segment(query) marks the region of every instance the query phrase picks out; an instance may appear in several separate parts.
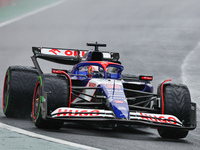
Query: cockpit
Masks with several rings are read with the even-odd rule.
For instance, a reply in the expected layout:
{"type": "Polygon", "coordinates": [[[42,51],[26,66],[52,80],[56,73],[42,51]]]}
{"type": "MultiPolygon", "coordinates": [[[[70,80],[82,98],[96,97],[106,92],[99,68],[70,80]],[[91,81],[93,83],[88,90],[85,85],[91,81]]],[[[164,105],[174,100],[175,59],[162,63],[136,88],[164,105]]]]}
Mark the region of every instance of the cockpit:
{"type": "Polygon", "coordinates": [[[121,73],[124,67],[119,64],[110,62],[97,62],[91,61],[89,62],[84,62],[77,64],[73,70],[71,72],[72,74],[83,75],[86,77],[91,78],[106,78],[117,79],[121,78],[121,73]]]}

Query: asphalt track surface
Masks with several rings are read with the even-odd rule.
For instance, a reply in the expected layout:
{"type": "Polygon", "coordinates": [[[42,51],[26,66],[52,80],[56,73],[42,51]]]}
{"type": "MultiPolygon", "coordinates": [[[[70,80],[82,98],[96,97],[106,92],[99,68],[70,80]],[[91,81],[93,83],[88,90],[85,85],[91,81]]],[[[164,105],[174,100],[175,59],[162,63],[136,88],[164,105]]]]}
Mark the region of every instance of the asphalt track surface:
{"type": "MultiPolygon", "coordinates": [[[[33,66],[30,57],[32,55],[31,46],[38,46],[61,47],[71,48],[88,49],[85,43],[90,42],[98,42],[107,44],[106,50],[120,52],[120,59],[125,68],[124,73],[153,75],[154,79],[153,83],[156,93],[156,88],[159,83],[166,79],[171,79],[177,83],[184,83],[188,85],[191,92],[192,100],[198,104],[198,113],[200,102],[199,85],[200,69],[199,65],[200,37],[200,0],[167,0],[153,0],[149,1],[145,0],[123,0],[103,0],[99,1],[89,0],[65,0],[62,4],[35,14],[0,28],[0,85],[1,83],[0,91],[3,91],[3,82],[6,69],[12,65],[18,65],[33,66]]],[[[200,145],[200,128],[198,127],[188,135],[185,139],[179,140],[167,140],[160,138],[156,130],[147,128],[131,128],[125,127],[112,130],[106,129],[98,129],[78,124],[67,124],[59,130],[41,130],[36,128],[30,120],[24,119],[9,119],[5,117],[1,110],[0,115],[0,122],[24,129],[35,133],[94,147],[102,149],[174,149],[179,149],[183,150],[194,149],[199,149],[200,145]]],[[[49,63],[44,63],[43,68],[49,68],[49,63]]],[[[198,114],[197,119],[200,119],[198,114]]]]}

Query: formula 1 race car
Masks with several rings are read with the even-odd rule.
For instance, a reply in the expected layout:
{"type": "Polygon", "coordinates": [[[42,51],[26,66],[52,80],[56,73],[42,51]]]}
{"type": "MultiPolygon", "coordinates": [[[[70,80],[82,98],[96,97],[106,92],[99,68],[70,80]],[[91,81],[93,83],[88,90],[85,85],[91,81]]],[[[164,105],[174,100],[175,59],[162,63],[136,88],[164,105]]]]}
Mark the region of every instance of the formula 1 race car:
{"type": "Polygon", "coordinates": [[[91,123],[110,125],[138,125],[156,128],[161,137],[166,138],[172,138],[177,139],[186,137],[189,131],[196,128],[196,104],[191,101],[189,90],[186,85],[169,83],[170,80],[166,80],[159,85],[157,89],[157,94],[153,94],[153,87],[150,82],[154,79],[152,76],[122,74],[123,68],[119,59],[119,53],[103,51],[99,51],[99,47],[105,47],[107,44],[91,43],[87,43],[88,46],[94,46],[94,50],[84,50],[56,48],[38,47],[33,47],[33,51],[34,55],[31,57],[35,67],[15,66],[10,66],[6,72],[3,95],[3,108],[4,114],[8,117],[23,117],[31,114],[33,120],[36,127],[41,128],[48,128],[57,129],[61,128],[64,122],[78,122],[91,123]],[[52,74],[43,73],[38,62],[38,58],[66,65],[74,65],[72,70],[60,69],[52,69],[52,74]]]}

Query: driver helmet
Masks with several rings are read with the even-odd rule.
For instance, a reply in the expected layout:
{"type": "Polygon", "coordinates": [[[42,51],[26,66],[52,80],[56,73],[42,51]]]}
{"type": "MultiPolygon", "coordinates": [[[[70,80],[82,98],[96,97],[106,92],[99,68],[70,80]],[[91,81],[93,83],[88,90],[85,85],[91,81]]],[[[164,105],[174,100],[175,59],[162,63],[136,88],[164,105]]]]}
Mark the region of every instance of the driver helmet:
{"type": "Polygon", "coordinates": [[[97,73],[98,71],[98,66],[94,66],[90,65],[88,68],[88,76],[91,77],[97,73]]]}

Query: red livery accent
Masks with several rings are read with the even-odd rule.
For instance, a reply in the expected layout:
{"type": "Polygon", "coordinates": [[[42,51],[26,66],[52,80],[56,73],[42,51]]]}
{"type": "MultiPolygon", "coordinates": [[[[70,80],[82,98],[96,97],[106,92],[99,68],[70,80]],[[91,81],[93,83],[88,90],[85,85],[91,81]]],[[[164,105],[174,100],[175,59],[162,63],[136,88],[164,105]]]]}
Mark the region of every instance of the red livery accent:
{"type": "MultiPolygon", "coordinates": [[[[87,64],[96,63],[101,64],[104,69],[105,71],[106,69],[109,65],[118,65],[120,64],[111,62],[103,61],[86,61],[83,63],[87,64]]],[[[84,52],[83,50],[82,52],[84,52]]]]}
{"type": "Polygon", "coordinates": [[[60,53],[62,52],[57,49],[53,49],[48,51],[51,52],[55,54],[56,55],[58,54],[56,52],[60,53]]]}
{"type": "Polygon", "coordinates": [[[68,116],[66,115],[71,116],[98,116],[99,114],[99,110],[78,110],[64,109],[58,109],[58,115],[57,113],[58,118],[60,116],[68,116]]]}
{"type": "MultiPolygon", "coordinates": [[[[58,113],[68,112],[67,111],[67,109],[64,110],[60,109],[59,108],[58,113]]],[[[66,113],[64,113],[63,116],[66,116],[66,113]]],[[[60,116],[60,114],[56,115],[59,116],[60,116]]]]}
{"type": "MultiPolygon", "coordinates": [[[[168,119],[172,120],[177,121],[174,117],[169,117],[168,119]]],[[[175,122],[167,121],[170,123],[175,124],[177,123],[175,122]]]]}
{"type": "Polygon", "coordinates": [[[120,100],[119,100],[115,100],[115,103],[120,103],[121,104],[125,102],[120,100]]]}
{"type": "Polygon", "coordinates": [[[77,115],[78,111],[79,110],[75,110],[75,113],[73,115],[73,110],[70,110],[69,112],[69,116],[77,116],[78,114],[77,115]]]}
{"type": "Polygon", "coordinates": [[[69,108],[71,106],[71,102],[72,92],[72,82],[70,77],[65,71],[57,70],[52,70],[52,73],[60,74],[64,74],[68,77],[70,85],[69,87],[70,87],[69,101],[69,108]]]}
{"type": "Polygon", "coordinates": [[[165,123],[167,123],[167,121],[162,119],[164,119],[164,116],[160,116],[159,118],[161,119],[158,121],[165,123]]]}
{"type": "Polygon", "coordinates": [[[151,81],[153,80],[153,77],[151,76],[140,76],[140,80],[151,81]]]}
{"type": "Polygon", "coordinates": [[[154,116],[156,115],[152,116],[148,114],[142,113],[139,114],[143,117],[140,118],[145,119],[149,121],[161,122],[164,123],[177,124],[176,122],[177,120],[173,117],[169,116],[171,117],[166,118],[163,116],[154,116]],[[174,120],[175,121],[170,121],[170,120],[174,120]],[[167,120],[162,120],[165,119],[167,120]]]}
{"type": "Polygon", "coordinates": [[[95,114],[90,114],[90,116],[98,116],[99,114],[99,110],[94,110],[90,112],[93,113],[97,113],[95,114]]]}
{"type": "MultiPolygon", "coordinates": [[[[4,88],[4,89],[3,90],[3,101],[2,99],[3,105],[3,109],[5,109],[4,99],[5,97],[5,90],[8,90],[4,88]]],[[[5,87],[6,83],[7,85],[6,81],[8,77],[8,74],[5,75],[4,83],[4,87],[5,87]]]]}
{"type": "Polygon", "coordinates": [[[85,113],[89,111],[86,110],[80,111],[82,113],[78,115],[80,116],[88,116],[88,113],[85,113]]]}
{"type": "MultiPolygon", "coordinates": [[[[61,50],[63,51],[56,49],[44,49],[45,51],[48,50],[49,53],[54,53],[52,54],[58,55],[59,52],[60,54],[59,55],[67,56],[71,56],[74,57],[78,55],[78,51],[76,50],[63,50],[65,51],[61,50]]],[[[85,55],[85,51],[81,51],[80,49],[79,54],[79,56],[82,57],[85,55]]]]}
{"type": "Polygon", "coordinates": [[[80,51],[80,52],[79,56],[82,57],[85,55],[85,51],[80,51]]]}
{"type": "Polygon", "coordinates": [[[167,79],[169,80],[166,80],[162,83],[161,88],[161,92],[162,106],[162,114],[164,114],[164,98],[163,87],[166,82],[171,81],[171,79],[167,79]]]}
{"type": "Polygon", "coordinates": [[[38,85],[39,87],[40,82],[37,82],[34,92],[33,98],[32,109],[32,115],[33,119],[36,119],[37,116],[35,116],[35,111],[34,113],[35,107],[34,109],[35,105],[35,101],[38,85]]]}
{"type": "Polygon", "coordinates": [[[96,83],[91,83],[90,81],[89,86],[90,87],[96,87],[96,83]]]}
{"type": "MultiPolygon", "coordinates": [[[[74,57],[78,55],[78,52],[74,50],[66,50],[65,53],[66,56],[74,56],[74,57]]],[[[83,57],[85,55],[85,51],[78,51],[80,52],[79,55],[81,57],[83,57]]]]}
{"type": "Polygon", "coordinates": [[[76,56],[76,52],[74,52],[74,55],[72,51],[68,50],[66,50],[65,53],[65,55],[70,56],[76,56]]]}

